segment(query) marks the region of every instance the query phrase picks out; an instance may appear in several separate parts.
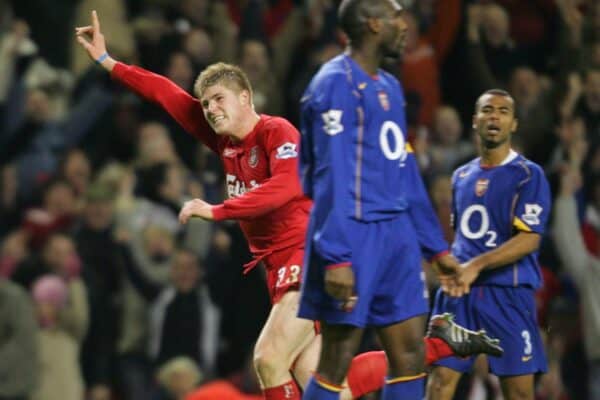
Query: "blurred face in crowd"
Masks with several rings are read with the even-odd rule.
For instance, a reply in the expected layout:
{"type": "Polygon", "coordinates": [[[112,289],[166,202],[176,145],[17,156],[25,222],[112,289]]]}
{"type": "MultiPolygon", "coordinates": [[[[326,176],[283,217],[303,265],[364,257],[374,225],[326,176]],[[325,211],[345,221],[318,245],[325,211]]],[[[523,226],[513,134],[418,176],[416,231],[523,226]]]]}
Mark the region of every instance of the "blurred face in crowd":
{"type": "Polygon", "coordinates": [[[198,282],[200,275],[199,267],[195,255],[188,251],[180,251],[182,250],[176,252],[171,269],[171,278],[174,285],[180,292],[188,292],[197,287],[198,282]]]}
{"type": "Polygon", "coordinates": [[[580,117],[574,117],[576,118],[563,120],[558,129],[558,136],[563,146],[566,147],[570,146],[574,141],[578,140],[585,139],[586,135],[586,128],[584,120],[580,117]]]}
{"type": "Polygon", "coordinates": [[[166,76],[182,88],[187,90],[193,86],[194,72],[191,61],[185,53],[179,52],[174,52],[169,58],[169,62],[166,71],[166,76]]]}
{"type": "Polygon", "coordinates": [[[68,215],[73,214],[76,209],[76,197],[73,189],[67,182],[58,181],[47,188],[46,192],[44,194],[44,208],[51,214],[55,216],[68,215]]]}
{"type": "Polygon", "coordinates": [[[43,90],[34,89],[27,92],[25,108],[25,112],[28,117],[33,121],[39,123],[43,123],[49,121],[51,117],[51,112],[50,101],[48,96],[43,90]]]}
{"type": "Polygon", "coordinates": [[[530,68],[524,67],[520,67],[515,69],[512,75],[510,83],[510,90],[515,99],[516,103],[521,107],[525,107],[526,108],[532,106],[537,100],[541,91],[541,86],[539,78],[535,71],[530,68]]]}
{"type": "Polygon", "coordinates": [[[80,262],[73,241],[67,236],[60,234],[54,234],[48,240],[43,251],[43,258],[45,263],[56,273],[60,275],[69,273],[69,272],[80,268],[80,262]]]}
{"type": "Polygon", "coordinates": [[[4,237],[4,238],[0,245],[0,257],[8,256],[12,259],[18,261],[22,261],[28,256],[29,252],[27,244],[26,234],[19,230],[17,230],[4,237]]]}
{"type": "Polygon", "coordinates": [[[509,37],[509,32],[510,22],[508,14],[505,9],[498,5],[494,4],[485,6],[482,17],[482,28],[487,42],[493,47],[500,47],[508,41],[509,37]]]}
{"type": "Polygon", "coordinates": [[[53,304],[49,302],[44,302],[40,301],[35,303],[35,308],[37,319],[40,325],[44,327],[53,327],[58,319],[60,308],[53,304]]]}
{"type": "Polygon", "coordinates": [[[517,127],[517,121],[514,114],[514,103],[512,99],[506,96],[488,93],[481,96],[478,100],[476,106],[476,112],[473,118],[473,127],[477,133],[480,139],[481,146],[488,149],[496,148],[510,143],[510,137],[517,127]]]}
{"type": "Polygon", "coordinates": [[[89,161],[85,153],[80,150],[74,150],[68,154],[63,170],[63,174],[65,177],[73,186],[78,193],[84,193],[89,183],[91,173],[91,169],[89,161]]]}
{"type": "Polygon", "coordinates": [[[177,160],[173,144],[168,135],[168,131],[164,125],[158,123],[150,122],[141,126],[139,134],[138,152],[140,163],[144,165],[153,165],[162,162],[173,162],[177,160]]]}
{"type": "Polygon", "coordinates": [[[588,107],[595,112],[600,112],[600,69],[587,71],[584,83],[584,97],[588,107]]]}
{"type": "Polygon", "coordinates": [[[170,164],[167,169],[166,174],[165,181],[161,185],[159,189],[161,197],[174,201],[180,200],[183,195],[184,191],[184,178],[183,171],[179,167],[174,164],[170,164]]]}
{"type": "Polygon", "coordinates": [[[246,90],[240,90],[232,85],[227,85],[223,83],[217,83],[206,88],[200,99],[204,115],[212,129],[219,135],[231,135],[236,132],[240,131],[245,119],[253,109],[250,93],[246,90]]]}
{"type": "Polygon", "coordinates": [[[438,140],[444,145],[451,145],[456,143],[461,137],[463,127],[458,114],[454,108],[447,106],[442,106],[437,109],[434,116],[434,129],[438,140]]]}
{"type": "Polygon", "coordinates": [[[174,249],[174,240],[172,235],[167,231],[155,226],[150,226],[144,230],[143,234],[146,253],[154,262],[162,263],[169,259],[173,253],[174,249]]]}
{"type": "Polygon", "coordinates": [[[191,30],[186,34],[183,45],[185,51],[197,65],[205,65],[209,63],[212,58],[214,49],[213,48],[213,44],[209,35],[202,29],[195,28],[191,30]]]}
{"type": "Polygon", "coordinates": [[[84,210],[84,217],[87,226],[93,230],[100,231],[107,229],[112,223],[114,211],[112,201],[105,199],[88,201],[84,210]]]}
{"type": "Polygon", "coordinates": [[[259,78],[265,74],[269,73],[269,57],[266,45],[258,40],[247,40],[242,43],[241,49],[240,66],[247,74],[251,81],[259,78]]]}
{"type": "Polygon", "coordinates": [[[209,0],[183,0],[181,3],[181,8],[182,12],[187,18],[191,19],[194,25],[202,26],[207,23],[207,19],[209,0]]]}

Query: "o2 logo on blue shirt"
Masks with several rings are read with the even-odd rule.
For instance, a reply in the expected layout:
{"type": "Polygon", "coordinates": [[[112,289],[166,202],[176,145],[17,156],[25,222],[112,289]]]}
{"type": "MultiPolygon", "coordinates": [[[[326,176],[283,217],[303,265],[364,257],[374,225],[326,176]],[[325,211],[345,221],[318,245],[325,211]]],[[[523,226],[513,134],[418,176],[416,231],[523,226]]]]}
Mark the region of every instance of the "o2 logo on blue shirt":
{"type": "Polygon", "coordinates": [[[400,127],[395,122],[387,120],[383,123],[380,130],[379,139],[381,150],[386,158],[393,161],[399,161],[401,166],[403,166],[407,156],[406,145],[406,141],[403,133],[400,127]]]}
{"type": "Polygon", "coordinates": [[[471,240],[477,240],[487,236],[487,240],[485,242],[485,247],[496,247],[497,232],[489,229],[490,227],[490,218],[485,206],[477,204],[467,207],[461,216],[459,228],[463,236],[471,240]],[[476,231],[472,230],[470,226],[470,219],[475,214],[480,214],[480,226],[476,231]]]}

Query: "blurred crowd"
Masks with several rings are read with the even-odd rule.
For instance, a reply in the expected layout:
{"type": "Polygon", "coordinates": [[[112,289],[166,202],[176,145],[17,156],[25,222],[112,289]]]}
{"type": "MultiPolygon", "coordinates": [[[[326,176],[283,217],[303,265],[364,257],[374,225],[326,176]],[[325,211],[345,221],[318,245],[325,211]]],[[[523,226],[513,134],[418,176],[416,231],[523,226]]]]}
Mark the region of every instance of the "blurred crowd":
{"type": "MultiPolygon", "coordinates": [[[[242,277],[242,265],[250,260],[246,244],[235,223],[211,223],[195,219],[183,227],[176,218],[183,201],[199,197],[216,204],[224,199],[224,178],[218,158],[158,109],[113,83],[106,72],[91,63],[74,39],[74,27],[88,25],[91,10],[98,10],[110,54],[118,60],[141,66],[164,75],[191,93],[195,78],[202,69],[216,60],[237,63],[246,71],[254,88],[254,102],[258,112],[284,116],[297,125],[300,95],[321,64],[344,49],[344,38],[335,27],[336,0],[1,0],[0,11],[0,399],[72,400],[143,399],[253,399],[257,389],[250,352],[270,307],[262,271],[256,269],[242,277]]],[[[517,150],[544,167],[553,189],[554,214],[540,253],[545,286],[538,293],[538,314],[551,369],[537,381],[539,400],[600,399],[600,348],[600,180],[600,2],[592,0],[407,0],[408,41],[405,56],[385,67],[402,81],[406,93],[410,135],[434,204],[450,242],[453,234],[449,226],[452,169],[475,156],[477,145],[470,128],[475,99],[484,90],[496,87],[508,89],[515,99],[519,128],[513,140],[517,150]]],[[[488,375],[484,359],[472,374],[462,379],[456,399],[501,399],[497,380],[488,375]]]]}

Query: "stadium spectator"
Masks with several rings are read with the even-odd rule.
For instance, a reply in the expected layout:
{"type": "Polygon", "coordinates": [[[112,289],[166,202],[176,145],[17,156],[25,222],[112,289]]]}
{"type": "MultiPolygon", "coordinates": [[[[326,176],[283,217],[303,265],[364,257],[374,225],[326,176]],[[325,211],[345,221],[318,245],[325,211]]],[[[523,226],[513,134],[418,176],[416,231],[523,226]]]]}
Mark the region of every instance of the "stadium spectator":
{"type": "Polygon", "coordinates": [[[0,382],[0,400],[22,400],[29,399],[39,382],[40,371],[38,359],[38,350],[37,340],[38,330],[34,310],[30,298],[24,289],[0,276],[0,295],[2,299],[0,303],[0,330],[2,337],[0,344],[0,374],[3,378],[0,382]]]}
{"type": "Polygon", "coordinates": [[[81,281],[75,280],[65,281],[62,277],[52,274],[40,276],[32,285],[31,292],[36,307],[38,323],[40,327],[38,335],[40,382],[31,398],[35,400],[80,400],[84,395],[85,388],[79,364],[79,348],[87,329],[88,319],[87,302],[85,288],[81,281]]]}
{"type": "Polygon", "coordinates": [[[588,364],[588,379],[589,399],[600,399],[600,355],[597,344],[597,339],[600,335],[600,297],[597,289],[600,282],[600,259],[586,248],[583,236],[578,221],[576,204],[574,194],[581,187],[582,181],[580,163],[568,169],[562,174],[560,184],[560,191],[556,200],[553,227],[553,236],[564,267],[567,273],[573,278],[581,296],[581,302],[586,355],[588,364]]]}

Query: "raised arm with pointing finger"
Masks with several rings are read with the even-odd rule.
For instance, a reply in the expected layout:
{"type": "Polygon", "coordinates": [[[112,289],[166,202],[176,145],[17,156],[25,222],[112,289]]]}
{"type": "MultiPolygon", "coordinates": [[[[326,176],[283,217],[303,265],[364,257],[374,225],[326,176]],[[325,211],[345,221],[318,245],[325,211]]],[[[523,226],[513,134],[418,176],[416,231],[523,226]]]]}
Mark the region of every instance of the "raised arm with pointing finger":
{"type": "Polygon", "coordinates": [[[111,73],[112,78],[121,83],[137,94],[149,101],[156,103],[164,109],[190,134],[197,138],[214,151],[217,151],[217,138],[204,118],[199,101],[165,77],[135,66],[130,66],[116,61],[108,54],[104,37],[100,29],[100,24],[97,12],[92,11],[92,25],[75,28],[77,40],[87,52],[91,59],[111,73]]]}

